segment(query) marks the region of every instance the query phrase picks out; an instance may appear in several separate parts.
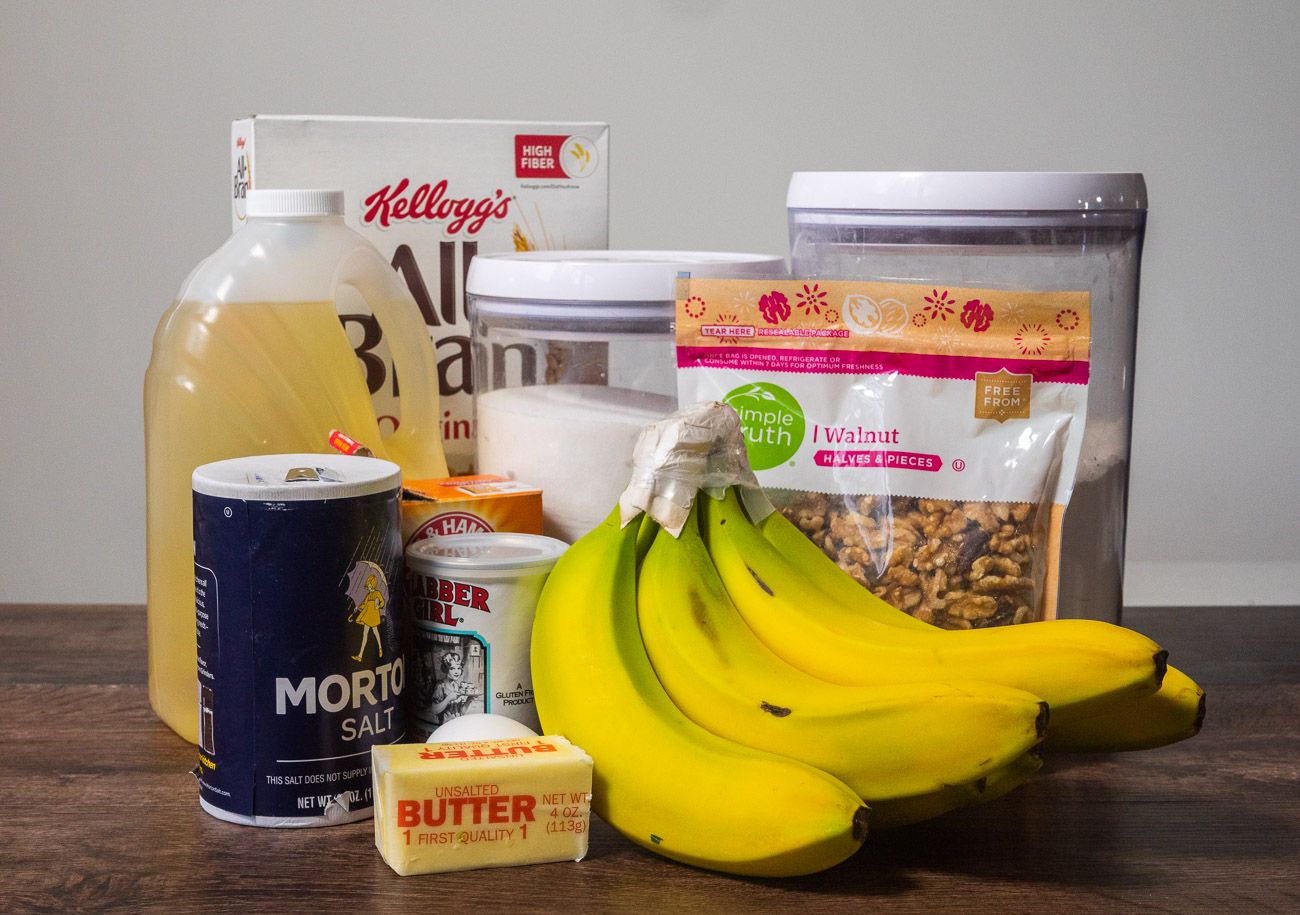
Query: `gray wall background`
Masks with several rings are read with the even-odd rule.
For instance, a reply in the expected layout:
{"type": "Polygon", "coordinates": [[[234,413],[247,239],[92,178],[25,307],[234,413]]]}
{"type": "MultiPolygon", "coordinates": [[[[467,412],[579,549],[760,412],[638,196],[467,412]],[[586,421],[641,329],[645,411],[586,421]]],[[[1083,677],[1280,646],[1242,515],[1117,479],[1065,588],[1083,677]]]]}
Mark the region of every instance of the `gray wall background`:
{"type": "Polygon", "coordinates": [[[1127,599],[1130,604],[1300,603],[1295,519],[1300,518],[1297,341],[1300,181],[1300,4],[1293,2],[804,2],[475,3],[25,3],[0,0],[0,363],[2,451],[0,481],[0,601],[142,602],[145,596],[142,383],[155,324],[190,269],[228,236],[228,138],[231,118],[256,113],[605,120],[611,124],[611,246],[787,251],[784,190],[791,171],[829,169],[1119,170],[1145,172],[1152,203],[1143,273],[1129,530],[1127,599]]]}

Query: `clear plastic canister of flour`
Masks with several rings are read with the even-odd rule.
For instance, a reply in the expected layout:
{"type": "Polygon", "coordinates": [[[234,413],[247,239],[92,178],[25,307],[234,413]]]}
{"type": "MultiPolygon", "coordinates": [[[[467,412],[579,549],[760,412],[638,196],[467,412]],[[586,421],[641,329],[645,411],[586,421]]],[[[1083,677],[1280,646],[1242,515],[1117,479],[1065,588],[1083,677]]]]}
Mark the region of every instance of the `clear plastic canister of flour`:
{"type": "Polygon", "coordinates": [[[677,409],[674,316],[677,275],[742,276],[784,275],[787,265],[782,257],[750,254],[661,251],[536,251],[476,256],[471,263],[466,282],[474,355],[477,470],[526,481],[543,489],[544,533],[571,542],[601,523],[628,482],[634,439],[642,428],[677,409]]]}
{"type": "Polygon", "coordinates": [[[1091,331],[1087,416],[1073,491],[1063,519],[1056,607],[1059,616],[1084,616],[1118,623],[1121,613],[1124,544],[1140,263],[1148,202],[1143,175],[1130,173],[902,172],[803,172],[792,175],[787,199],[793,273],[802,278],[850,279],[1028,291],[1087,291],[1090,297],[1091,331]]]}
{"type": "Polygon", "coordinates": [[[502,714],[540,732],[533,691],[529,656],[533,621],[538,599],[549,572],[568,546],[562,541],[539,535],[497,532],[427,538],[413,543],[406,549],[406,592],[413,621],[412,664],[412,712],[417,732],[426,733],[464,714],[502,714]]]}

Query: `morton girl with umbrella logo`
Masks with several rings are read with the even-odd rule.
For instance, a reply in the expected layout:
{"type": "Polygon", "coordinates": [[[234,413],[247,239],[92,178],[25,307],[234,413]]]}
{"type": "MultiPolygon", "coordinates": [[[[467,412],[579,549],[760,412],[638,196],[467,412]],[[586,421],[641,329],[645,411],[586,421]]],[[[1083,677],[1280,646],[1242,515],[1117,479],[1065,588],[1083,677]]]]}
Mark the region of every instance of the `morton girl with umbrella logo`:
{"type": "MultiPolygon", "coordinates": [[[[357,653],[352,656],[354,660],[361,661],[373,630],[382,623],[389,598],[389,586],[383,570],[376,564],[368,560],[360,560],[354,563],[347,576],[346,592],[353,604],[353,609],[348,618],[349,622],[354,622],[362,627],[361,643],[357,653]]],[[[379,656],[383,657],[381,634],[375,632],[375,641],[379,656]]]]}

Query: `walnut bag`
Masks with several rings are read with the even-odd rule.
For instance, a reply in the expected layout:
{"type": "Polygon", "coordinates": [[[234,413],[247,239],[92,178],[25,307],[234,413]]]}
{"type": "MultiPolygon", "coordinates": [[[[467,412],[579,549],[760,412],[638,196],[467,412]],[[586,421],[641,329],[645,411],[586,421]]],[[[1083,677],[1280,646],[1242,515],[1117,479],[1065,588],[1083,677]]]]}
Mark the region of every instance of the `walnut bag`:
{"type": "Polygon", "coordinates": [[[675,310],[679,401],[726,401],[741,415],[750,463],[770,500],[855,579],[898,608],[944,628],[973,628],[1055,618],[1060,525],[1072,488],[1086,413],[1089,370],[1089,294],[1085,292],[1031,292],[858,281],[797,281],[682,278],[675,310]]]}

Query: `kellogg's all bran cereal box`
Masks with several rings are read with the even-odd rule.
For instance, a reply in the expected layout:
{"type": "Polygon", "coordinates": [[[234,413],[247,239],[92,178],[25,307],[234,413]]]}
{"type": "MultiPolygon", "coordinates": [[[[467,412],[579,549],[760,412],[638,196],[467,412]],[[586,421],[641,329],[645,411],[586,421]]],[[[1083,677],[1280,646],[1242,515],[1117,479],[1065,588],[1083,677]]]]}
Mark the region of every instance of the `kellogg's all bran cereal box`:
{"type": "MultiPolygon", "coordinates": [[[[451,474],[471,473],[474,456],[470,333],[463,284],[470,260],[477,253],[542,249],[602,249],[608,246],[608,125],[601,123],[524,122],[296,116],[253,116],[232,123],[232,223],[236,230],[244,223],[246,190],[276,188],[341,188],[345,193],[346,221],[379,248],[405,280],[427,323],[438,367],[445,450],[451,474]]],[[[381,428],[388,435],[400,422],[400,391],[381,328],[359,297],[339,301],[340,316],[365,373],[381,428]]]]}

